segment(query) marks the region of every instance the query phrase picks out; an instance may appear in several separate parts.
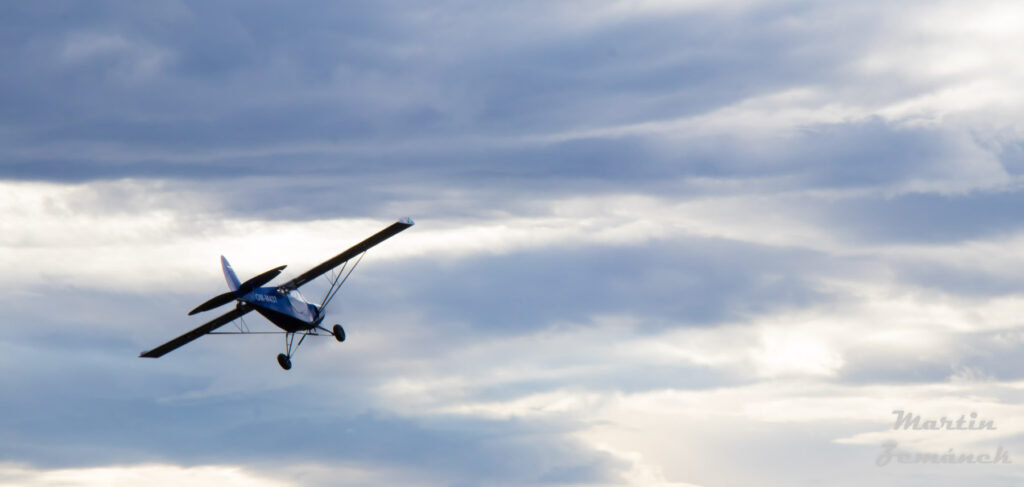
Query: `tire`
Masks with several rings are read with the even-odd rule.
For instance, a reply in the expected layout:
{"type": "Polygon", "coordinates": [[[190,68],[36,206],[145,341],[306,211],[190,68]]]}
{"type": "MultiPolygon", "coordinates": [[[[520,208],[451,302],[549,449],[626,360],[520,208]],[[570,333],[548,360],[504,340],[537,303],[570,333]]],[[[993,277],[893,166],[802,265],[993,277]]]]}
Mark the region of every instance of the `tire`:
{"type": "Polygon", "coordinates": [[[280,366],[285,370],[290,370],[291,366],[291,362],[289,357],[282,353],[277,356],[277,360],[280,366]]]}
{"type": "Polygon", "coordinates": [[[338,342],[344,342],[346,337],[344,329],[342,328],[340,324],[335,324],[333,328],[333,332],[332,332],[334,336],[338,342]]]}

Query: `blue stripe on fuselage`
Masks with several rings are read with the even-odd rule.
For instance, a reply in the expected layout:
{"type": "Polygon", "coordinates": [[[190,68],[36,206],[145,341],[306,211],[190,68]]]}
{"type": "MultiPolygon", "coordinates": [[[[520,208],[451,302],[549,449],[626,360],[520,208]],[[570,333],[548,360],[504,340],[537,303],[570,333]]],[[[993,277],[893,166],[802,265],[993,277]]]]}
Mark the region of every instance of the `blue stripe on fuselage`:
{"type": "Polygon", "coordinates": [[[277,326],[287,331],[298,331],[313,328],[324,319],[317,306],[305,301],[301,294],[296,291],[286,294],[280,293],[276,287],[260,287],[241,298],[241,300],[254,306],[258,312],[277,326]]]}

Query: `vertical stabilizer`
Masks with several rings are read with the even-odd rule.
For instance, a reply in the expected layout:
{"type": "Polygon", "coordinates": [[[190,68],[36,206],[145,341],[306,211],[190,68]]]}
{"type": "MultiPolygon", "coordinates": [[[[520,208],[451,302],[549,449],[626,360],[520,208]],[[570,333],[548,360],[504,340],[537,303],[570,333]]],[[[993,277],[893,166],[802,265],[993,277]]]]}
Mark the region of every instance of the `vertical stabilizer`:
{"type": "Polygon", "coordinates": [[[232,292],[237,291],[240,286],[240,282],[230,264],[222,254],[221,259],[223,272],[228,285],[232,292]]]}

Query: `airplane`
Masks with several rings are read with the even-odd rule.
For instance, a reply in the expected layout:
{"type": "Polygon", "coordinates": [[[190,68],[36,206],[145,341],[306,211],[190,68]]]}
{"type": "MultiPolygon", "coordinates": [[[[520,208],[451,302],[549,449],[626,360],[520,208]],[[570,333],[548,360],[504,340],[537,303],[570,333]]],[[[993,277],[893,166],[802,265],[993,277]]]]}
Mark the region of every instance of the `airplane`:
{"type": "Polygon", "coordinates": [[[230,291],[211,298],[188,313],[192,315],[235,302],[234,309],[190,331],[151,350],[140,353],[140,357],[158,358],[204,335],[211,334],[249,334],[268,333],[285,335],[285,352],[277,356],[278,363],[284,370],[290,370],[292,355],[306,337],[332,335],[339,342],[345,341],[345,331],[338,323],[330,330],[320,325],[326,316],[325,309],[369,249],[415,224],[410,218],[403,218],[345,251],[279,286],[264,287],[287,267],[279,266],[251,278],[241,283],[225,257],[221,256],[222,269],[230,291]],[[299,291],[299,287],[329,272],[329,288],[320,304],[314,304],[306,300],[299,291]],[[282,330],[274,332],[250,332],[241,317],[254,310],[282,330]],[[235,332],[218,332],[214,330],[236,320],[241,323],[235,332]],[[357,257],[352,266],[345,274],[348,262],[357,257]],[[296,334],[301,335],[298,343],[293,342],[296,334]],[[340,270],[333,272],[340,265],[340,270]]]}

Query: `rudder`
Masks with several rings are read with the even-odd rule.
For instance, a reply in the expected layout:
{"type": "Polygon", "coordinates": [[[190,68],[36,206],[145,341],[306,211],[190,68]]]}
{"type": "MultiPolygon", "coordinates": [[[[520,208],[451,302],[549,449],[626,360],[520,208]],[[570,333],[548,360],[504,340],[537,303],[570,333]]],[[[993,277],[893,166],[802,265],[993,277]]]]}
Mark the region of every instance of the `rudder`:
{"type": "Polygon", "coordinates": [[[223,272],[228,285],[232,292],[237,291],[241,284],[234,271],[227,259],[223,255],[221,256],[222,268],[223,272]]]}

